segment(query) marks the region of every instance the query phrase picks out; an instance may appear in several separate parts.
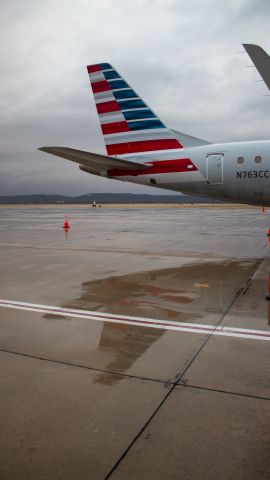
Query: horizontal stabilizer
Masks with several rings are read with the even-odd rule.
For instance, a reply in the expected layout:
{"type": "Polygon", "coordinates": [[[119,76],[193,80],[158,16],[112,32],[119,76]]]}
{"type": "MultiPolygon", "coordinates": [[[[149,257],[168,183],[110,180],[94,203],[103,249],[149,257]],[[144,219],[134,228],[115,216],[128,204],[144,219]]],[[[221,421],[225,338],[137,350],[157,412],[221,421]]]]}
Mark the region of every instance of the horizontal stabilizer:
{"type": "Polygon", "coordinates": [[[268,54],[259,46],[251,44],[243,44],[244,47],[249,56],[257,69],[268,88],[269,90],[270,88],[270,58],[268,54]]]}
{"type": "Polygon", "coordinates": [[[42,151],[71,161],[77,163],[81,166],[86,167],[85,170],[97,175],[101,175],[112,169],[137,170],[139,165],[139,169],[149,168],[151,164],[146,165],[142,165],[141,162],[129,161],[112,157],[89,152],[74,149],[65,147],[42,147],[38,149],[42,151]]]}

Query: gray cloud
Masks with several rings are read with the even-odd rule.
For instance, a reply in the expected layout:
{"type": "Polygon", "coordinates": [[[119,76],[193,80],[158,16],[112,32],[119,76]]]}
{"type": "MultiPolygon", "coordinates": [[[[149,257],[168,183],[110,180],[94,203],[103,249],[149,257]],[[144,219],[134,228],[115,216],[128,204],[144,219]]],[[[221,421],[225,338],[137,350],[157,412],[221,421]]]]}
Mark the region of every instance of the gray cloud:
{"type": "Polygon", "coordinates": [[[270,138],[269,125],[270,98],[263,82],[254,83],[260,78],[255,68],[246,68],[251,62],[245,53],[241,53],[243,42],[258,43],[270,53],[269,30],[269,2],[248,0],[220,2],[213,0],[126,1],[120,0],[78,0],[74,2],[67,0],[14,1],[1,1],[0,39],[2,47],[0,54],[1,70],[0,109],[0,194],[33,192],[77,194],[95,191],[148,191],[144,188],[98,178],[80,172],[74,164],[36,151],[39,146],[56,144],[103,153],[104,148],[93,99],[90,93],[85,64],[109,60],[163,120],[171,127],[214,141],[232,141],[270,138]]]}

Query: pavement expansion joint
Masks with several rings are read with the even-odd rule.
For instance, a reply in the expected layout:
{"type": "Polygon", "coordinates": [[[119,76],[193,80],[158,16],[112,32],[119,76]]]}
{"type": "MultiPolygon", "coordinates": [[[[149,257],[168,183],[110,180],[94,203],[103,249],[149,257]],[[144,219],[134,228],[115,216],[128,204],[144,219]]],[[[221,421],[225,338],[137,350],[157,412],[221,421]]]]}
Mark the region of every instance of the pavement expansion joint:
{"type": "Polygon", "coordinates": [[[0,348],[0,352],[19,356],[52,363],[73,367],[86,370],[95,371],[101,373],[110,374],[124,378],[136,379],[146,381],[164,384],[167,389],[175,383],[170,381],[166,379],[164,380],[146,377],[133,375],[104,369],[101,369],[84,365],[67,362],[55,359],[51,359],[39,356],[32,355],[25,353],[4,349],[0,348]]]}
{"type": "Polygon", "coordinates": [[[156,415],[165,403],[170,395],[175,390],[176,386],[177,385],[172,385],[171,389],[168,392],[160,403],[156,408],[152,414],[145,423],[140,430],[135,436],[128,446],[124,451],[117,461],[106,476],[105,476],[104,480],[108,480],[119,465],[126,456],[132,447],[144,432],[152,420],[156,415]]]}
{"type": "Polygon", "coordinates": [[[229,391],[218,389],[206,387],[183,383],[179,383],[178,386],[181,386],[187,388],[193,388],[199,390],[209,391],[210,392],[214,392],[227,395],[232,395],[242,397],[252,398],[255,400],[265,400],[270,401],[270,398],[268,397],[254,395],[231,391],[229,391]]]}

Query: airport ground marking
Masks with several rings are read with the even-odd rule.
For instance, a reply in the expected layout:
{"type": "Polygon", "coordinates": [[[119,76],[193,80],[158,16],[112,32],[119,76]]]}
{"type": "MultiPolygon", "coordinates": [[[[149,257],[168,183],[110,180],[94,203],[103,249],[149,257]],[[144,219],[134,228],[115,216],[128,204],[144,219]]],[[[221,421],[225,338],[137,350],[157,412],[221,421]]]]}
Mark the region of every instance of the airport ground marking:
{"type": "Polygon", "coordinates": [[[227,327],[220,325],[213,325],[179,322],[140,317],[136,317],[92,311],[45,305],[35,304],[32,303],[0,299],[0,307],[50,314],[58,315],[66,317],[80,318],[97,321],[115,323],[152,328],[183,332],[214,335],[225,336],[247,339],[270,341],[270,331],[247,329],[232,327],[227,327]]]}

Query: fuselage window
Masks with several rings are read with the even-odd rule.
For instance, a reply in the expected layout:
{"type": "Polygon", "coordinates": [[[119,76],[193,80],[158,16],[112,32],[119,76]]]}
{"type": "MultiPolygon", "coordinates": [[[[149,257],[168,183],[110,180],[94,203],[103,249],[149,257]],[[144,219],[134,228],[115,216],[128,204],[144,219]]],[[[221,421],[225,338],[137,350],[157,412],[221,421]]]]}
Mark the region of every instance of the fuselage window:
{"type": "Polygon", "coordinates": [[[260,163],[262,161],[262,157],[260,156],[255,156],[255,159],[254,159],[256,163],[260,163]]]}
{"type": "Polygon", "coordinates": [[[243,164],[244,162],[244,157],[238,157],[237,160],[238,164],[243,164]]]}

